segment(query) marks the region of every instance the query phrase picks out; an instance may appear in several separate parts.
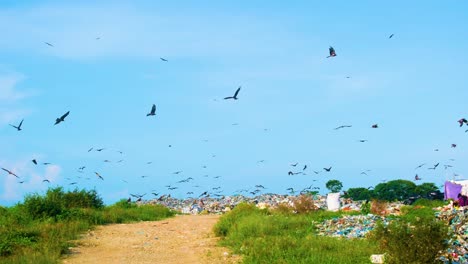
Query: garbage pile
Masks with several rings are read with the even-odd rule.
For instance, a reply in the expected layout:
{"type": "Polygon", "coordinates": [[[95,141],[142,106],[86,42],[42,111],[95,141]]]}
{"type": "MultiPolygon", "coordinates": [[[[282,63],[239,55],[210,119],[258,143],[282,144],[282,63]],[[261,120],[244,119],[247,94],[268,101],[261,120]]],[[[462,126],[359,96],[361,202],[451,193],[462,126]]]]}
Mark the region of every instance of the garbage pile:
{"type": "Polygon", "coordinates": [[[437,209],[436,216],[439,219],[449,223],[450,225],[450,229],[453,234],[452,238],[448,241],[449,247],[445,252],[443,252],[439,259],[444,263],[458,263],[456,264],[468,263],[468,209],[463,207],[458,209],[450,205],[437,209]]]}
{"type": "MultiPolygon", "coordinates": [[[[298,196],[275,194],[263,194],[255,197],[247,197],[242,195],[215,197],[192,198],[184,199],[179,199],[169,196],[162,196],[156,199],[138,202],[141,204],[159,204],[179,212],[187,214],[197,214],[201,213],[216,214],[221,214],[231,210],[240,203],[247,203],[254,204],[261,209],[266,208],[275,208],[281,204],[285,204],[292,206],[294,201],[298,196]]],[[[327,208],[325,196],[317,195],[313,197],[315,208],[325,209],[327,208]]],[[[352,207],[358,210],[359,206],[352,207]]]]}
{"type": "Polygon", "coordinates": [[[337,237],[354,238],[362,238],[375,227],[378,221],[383,221],[384,224],[388,224],[387,217],[370,214],[367,215],[347,215],[340,217],[333,218],[320,223],[315,222],[313,223],[317,228],[318,235],[327,236],[337,237]]]}

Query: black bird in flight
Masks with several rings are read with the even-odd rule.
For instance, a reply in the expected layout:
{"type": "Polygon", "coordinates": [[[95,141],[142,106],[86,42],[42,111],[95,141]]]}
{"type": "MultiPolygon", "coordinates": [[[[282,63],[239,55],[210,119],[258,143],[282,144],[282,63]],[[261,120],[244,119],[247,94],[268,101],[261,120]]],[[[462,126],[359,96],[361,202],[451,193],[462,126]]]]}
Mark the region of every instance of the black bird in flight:
{"type": "Polygon", "coordinates": [[[16,174],[7,169],[3,168],[0,168],[5,171],[10,175],[12,175],[18,178],[19,178],[16,174]]]}
{"type": "Polygon", "coordinates": [[[96,176],[97,176],[102,180],[104,180],[102,176],[97,172],[95,172],[96,176]]]}
{"type": "Polygon", "coordinates": [[[266,188],[262,185],[255,185],[256,188],[260,188],[264,189],[266,188]]]}
{"type": "Polygon", "coordinates": [[[323,168],[325,171],[330,172],[332,168],[331,166],[328,168],[323,168]]]}
{"type": "Polygon", "coordinates": [[[226,100],[227,99],[232,99],[236,100],[238,99],[237,96],[241,88],[241,86],[239,86],[234,95],[234,96],[227,97],[223,98],[226,100]]]}
{"type": "Polygon", "coordinates": [[[362,143],[369,141],[368,140],[362,139],[361,140],[357,140],[362,143]]]}
{"type": "Polygon", "coordinates": [[[456,122],[459,122],[461,128],[463,125],[464,124],[468,125],[468,120],[464,118],[462,118],[456,122]]]}
{"type": "Polygon", "coordinates": [[[154,103],[151,109],[150,113],[147,114],[147,116],[155,116],[156,109],[156,105],[154,103]]]}
{"type": "Polygon", "coordinates": [[[69,115],[70,111],[67,112],[60,117],[61,118],[56,118],[55,124],[53,125],[56,125],[60,123],[61,122],[65,121],[65,118],[69,115]]]}
{"type": "Polygon", "coordinates": [[[430,169],[435,170],[439,165],[439,163],[435,164],[433,168],[427,168],[430,169]]]}
{"type": "Polygon", "coordinates": [[[48,162],[44,162],[43,165],[50,165],[52,163],[48,162]]]}
{"type": "Polygon", "coordinates": [[[291,166],[296,167],[298,164],[298,162],[294,163],[296,164],[290,164],[291,166]]]}
{"type": "Polygon", "coordinates": [[[416,169],[420,168],[426,164],[427,163],[424,163],[419,165],[414,169],[416,169]]]}
{"type": "Polygon", "coordinates": [[[199,197],[205,196],[208,195],[208,192],[206,191],[202,193],[199,197]]]}
{"type": "Polygon", "coordinates": [[[93,150],[93,147],[92,147],[87,151],[89,152],[93,150]]]}
{"type": "Polygon", "coordinates": [[[34,160],[30,160],[36,165],[37,165],[37,163],[36,159],[32,159],[34,160]]]}
{"type": "Polygon", "coordinates": [[[378,124],[374,124],[370,127],[374,128],[378,128],[378,124]]]}
{"type": "Polygon", "coordinates": [[[153,192],[151,193],[155,196],[158,196],[160,194],[158,193],[153,192]]]}
{"type": "Polygon", "coordinates": [[[173,172],[173,174],[179,174],[183,172],[184,171],[175,171],[177,172],[173,172]]]}
{"type": "Polygon", "coordinates": [[[130,194],[132,197],[137,198],[141,198],[145,196],[146,194],[146,193],[142,195],[138,194],[130,194]]]}
{"type": "Polygon", "coordinates": [[[307,169],[307,165],[304,165],[303,170],[303,171],[307,169]]]}
{"type": "Polygon", "coordinates": [[[47,42],[43,42],[49,46],[54,47],[51,43],[47,42]]]}
{"type": "Polygon", "coordinates": [[[51,182],[47,179],[45,179],[41,182],[46,182],[50,183],[51,182]]]}
{"type": "Polygon", "coordinates": [[[415,176],[415,180],[421,180],[421,179],[418,175],[417,173],[415,176]]]}
{"type": "Polygon", "coordinates": [[[168,60],[164,58],[160,57],[161,60],[165,62],[169,61],[168,60]]]}
{"type": "Polygon", "coordinates": [[[336,130],[344,128],[349,128],[353,126],[351,125],[342,125],[333,129],[336,130]]]}
{"type": "Polygon", "coordinates": [[[96,149],[96,151],[100,152],[104,150],[106,148],[99,148],[101,149],[96,149]]]}
{"type": "Polygon", "coordinates": [[[451,148],[454,148],[458,145],[455,144],[451,144],[451,148]]]}
{"type": "Polygon", "coordinates": [[[391,39],[394,35],[395,34],[392,34],[387,38],[391,39]]]}
{"type": "Polygon", "coordinates": [[[327,56],[327,58],[331,57],[335,57],[336,55],[336,53],[333,47],[331,45],[329,48],[329,54],[331,55],[327,56]]]}
{"type": "Polygon", "coordinates": [[[21,127],[24,120],[24,119],[18,124],[20,125],[16,126],[10,124],[10,126],[15,127],[13,128],[17,129],[17,131],[21,131],[22,130],[21,127]]]}

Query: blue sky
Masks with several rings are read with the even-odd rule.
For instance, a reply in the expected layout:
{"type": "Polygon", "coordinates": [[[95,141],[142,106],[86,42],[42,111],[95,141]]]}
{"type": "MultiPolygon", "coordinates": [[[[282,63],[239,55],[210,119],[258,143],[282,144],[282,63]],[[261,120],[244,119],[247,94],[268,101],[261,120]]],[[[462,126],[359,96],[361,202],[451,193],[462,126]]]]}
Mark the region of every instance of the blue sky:
{"type": "Polygon", "coordinates": [[[15,172],[22,179],[4,173],[0,174],[0,205],[10,205],[22,200],[25,193],[42,192],[50,186],[62,186],[97,189],[108,204],[133,194],[157,192],[183,198],[191,190],[197,195],[220,185],[225,195],[240,189],[254,189],[255,184],[264,184],[267,192],[286,193],[286,188],[302,189],[312,184],[326,193],[324,182],[337,178],[347,188],[377,185],[384,180],[413,179],[416,173],[426,182],[434,182],[439,185],[456,174],[463,179],[468,168],[466,127],[460,128],[456,120],[468,116],[466,75],[468,56],[464,49],[468,44],[466,3],[449,4],[438,1],[394,1],[386,4],[374,1],[335,1],[331,3],[248,1],[214,3],[210,1],[186,1],[182,2],[138,1],[134,3],[114,1],[67,3],[60,1],[9,1],[0,3],[0,166],[15,172]],[[297,171],[307,163],[306,175],[287,176],[288,171],[297,171]],[[55,119],[69,110],[69,115],[64,122],[54,126],[55,119]],[[240,86],[239,100],[225,100],[240,86]],[[327,59],[329,45],[335,48],[337,57],[327,59]],[[17,131],[8,124],[16,125],[24,118],[23,131],[17,131]],[[156,116],[146,117],[153,103],[157,106],[156,116]],[[189,183],[175,183],[189,177],[195,178],[189,183]],[[167,191],[166,185],[179,186],[175,191],[167,191]],[[93,172],[99,172],[106,180],[100,181],[93,172]],[[441,165],[435,170],[427,170],[437,162],[441,165]],[[332,129],[341,125],[353,125],[340,130],[332,129]],[[35,166],[30,160],[34,158],[41,164],[35,166]],[[88,152],[91,147],[106,149],[88,152]],[[333,169],[328,173],[322,169],[329,166],[333,169]],[[86,166],[82,173],[77,172],[80,166],[86,166]],[[428,164],[415,171],[422,162],[428,164]],[[367,176],[359,173],[370,169],[367,176]],[[454,166],[444,170],[446,163],[454,166]],[[298,162],[297,169],[289,165],[298,162]],[[370,127],[378,123],[378,130],[370,127]]]}

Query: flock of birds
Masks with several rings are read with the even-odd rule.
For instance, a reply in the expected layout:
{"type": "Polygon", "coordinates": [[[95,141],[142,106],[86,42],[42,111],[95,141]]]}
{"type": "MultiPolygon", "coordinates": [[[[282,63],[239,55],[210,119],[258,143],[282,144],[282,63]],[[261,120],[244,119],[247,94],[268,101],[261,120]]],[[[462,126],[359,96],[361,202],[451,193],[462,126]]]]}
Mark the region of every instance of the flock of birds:
{"type": "MultiPolygon", "coordinates": [[[[196,194],[191,191],[185,193],[191,197],[196,197],[200,198],[213,196],[218,197],[225,196],[221,186],[217,186],[196,194]]],[[[308,164],[301,165],[297,162],[290,165],[291,169],[286,174],[290,176],[299,175],[307,175],[308,164]]],[[[169,193],[161,195],[162,191],[152,190],[151,193],[154,197],[160,200],[172,196],[170,192],[179,188],[175,185],[165,185],[169,193]]],[[[257,195],[266,189],[263,185],[258,184],[251,188],[237,190],[236,193],[249,193],[253,195],[257,195]]],[[[294,194],[298,192],[302,193],[319,190],[321,188],[311,185],[296,192],[292,186],[286,189],[289,193],[294,194]]],[[[54,126],[64,122],[71,112],[69,110],[55,120],[54,126]]],[[[238,100],[241,87],[240,85],[232,96],[224,97],[224,100],[238,100]]],[[[323,172],[328,173],[332,170],[333,166],[328,166],[318,170],[313,170],[313,173],[317,175],[323,172]]],[[[1,167],[2,170],[9,175],[21,179],[21,177],[13,170],[1,167]]],[[[129,203],[132,197],[140,201],[147,193],[140,194],[136,193],[130,193],[129,203]]],[[[156,116],[156,104],[152,104],[150,111],[145,115],[148,117],[156,116]]],[[[190,176],[176,182],[177,185],[190,182],[196,180],[190,176]]],[[[8,124],[18,131],[23,131],[23,118],[17,125],[8,124]]],[[[325,58],[332,58],[337,56],[335,49],[329,46],[329,55],[325,58]]],[[[460,127],[468,126],[468,120],[462,117],[458,122],[460,127]]],[[[333,130],[352,128],[352,125],[345,124],[335,127],[333,130]]],[[[96,178],[102,181],[106,180],[98,171],[93,171],[96,178]]],[[[106,150],[106,148],[97,148],[91,147],[88,152],[94,151],[101,152],[106,150]]],[[[69,185],[77,185],[79,182],[67,177],[70,181],[69,185]]],[[[428,168],[430,170],[436,170],[440,163],[439,162],[428,168]]],[[[77,171],[80,173],[84,173],[86,166],[80,166],[77,171]]],[[[379,124],[374,124],[370,126],[373,130],[379,128],[379,124]]],[[[422,180],[417,173],[413,180],[418,181],[422,180]]],[[[426,163],[418,165],[415,169],[417,170],[425,166],[426,163]]],[[[37,159],[30,160],[34,165],[38,165],[37,159]]],[[[452,164],[444,164],[445,169],[451,168],[452,164]]],[[[365,176],[371,170],[366,170],[360,173],[365,176]]],[[[183,171],[176,171],[172,174],[177,175],[184,173],[183,171]]],[[[367,139],[359,139],[358,142],[363,143],[367,142],[367,139]]],[[[54,45],[49,42],[44,43],[52,48],[54,45]]],[[[453,149],[458,146],[454,143],[450,145],[453,149]]],[[[50,179],[43,179],[43,182],[50,183],[50,179]]],[[[160,60],[164,62],[168,62],[168,60],[161,57],[160,60]]],[[[43,165],[49,165],[52,163],[46,162],[42,162],[43,165]]],[[[121,163],[124,159],[120,159],[115,163],[121,163]]],[[[266,160],[261,160],[256,163],[264,163],[266,160]]],[[[222,176],[213,176],[213,179],[217,179],[222,176]]],[[[392,34],[387,38],[391,39],[395,34],[392,34]]],[[[110,163],[111,161],[107,159],[103,162],[110,163]]],[[[194,185],[195,188],[200,188],[200,185],[194,185]]],[[[117,150],[118,153],[123,154],[123,151],[117,150]]],[[[146,179],[147,174],[140,177],[146,179]]],[[[17,183],[24,183],[24,180],[17,183]]],[[[147,162],[148,165],[153,162],[147,162]]],[[[127,183],[129,183],[125,180],[121,180],[127,183]]],[[[99,36],[96,40],[100,40],[99,36]]],[[[464,132],[468,132],[467,128],[464,132]]],[[[202,168],[206,168],[205,164],[202,168]]],[[[433,150],[438,152],[438,149],[433,150]]],[[[211,156],[216,158],[216,155],[211,156]]],[[[208,175],[203,176],[208,178],[208,175]]],[[[238,125],[236,123],[232,125],[238,125]]],[[[317,180],[311,180],[315,182],[317,180]]],[[[90,178],[85,178],[89,180],[90,178]]]]}

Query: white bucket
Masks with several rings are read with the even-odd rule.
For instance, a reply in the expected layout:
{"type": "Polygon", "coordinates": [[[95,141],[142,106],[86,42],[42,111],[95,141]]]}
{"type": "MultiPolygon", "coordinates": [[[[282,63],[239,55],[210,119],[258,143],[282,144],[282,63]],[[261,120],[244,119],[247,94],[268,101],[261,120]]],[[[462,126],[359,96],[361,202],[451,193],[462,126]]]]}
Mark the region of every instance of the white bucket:
{"type": "Polygon", "coordinates": [[[327,196],[327,204],[328,210],[333,211],[338,211],[340,208],[340,193],[329,193],[327,196]]]}

